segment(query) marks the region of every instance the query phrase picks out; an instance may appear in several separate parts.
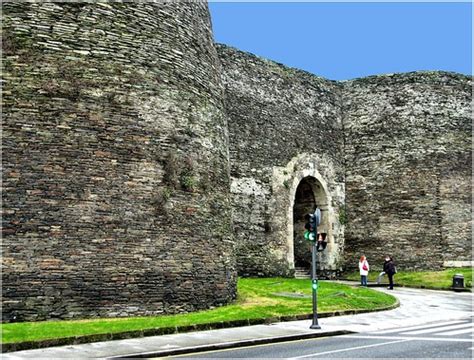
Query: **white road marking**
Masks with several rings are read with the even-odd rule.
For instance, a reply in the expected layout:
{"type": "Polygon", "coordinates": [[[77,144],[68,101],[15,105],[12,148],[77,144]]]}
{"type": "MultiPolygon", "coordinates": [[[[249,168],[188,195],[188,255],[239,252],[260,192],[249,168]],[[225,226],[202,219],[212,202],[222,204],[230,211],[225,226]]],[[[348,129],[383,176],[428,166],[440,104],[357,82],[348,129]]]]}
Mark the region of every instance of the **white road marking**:
{"type": "Polygon", "coordinates": [[[178,345],[168,344],[161,346],[158,348],[163,349],[170,349],[179,347],[178,345]]]}
{"type": "Polygon", "coordinates": [[[474,327],[471,326],[470,328],[446,332],[438,333],[435,335],[444,336],[450,336],[463,334],[470,333],[474,332],[474,327]]]}
{"type": "MultiPolygon", "coordinates": [[[[388,333],[406,331],[420,329],[435,326],[435,324],[425,324],[423,325],[419,325],[407,327],[403,327],[395,329],[392,329],[380,331],[374,331],[374,333],[381,334],[386,334],[388,333]]],[[[447,325],[458,324],[466,320],[458,320],[456,321],[445,322],[440,325],[446,326],[444,325],[447,325]]]]}
{"type": "Polygon", "coordinates": [[[356,350],[366,348],[368,348],[380,346],[391,344],[404,342],[411,341],[411,339],[402,339],[404,340],[399,340],[387,342],[368,345],[354,347],[334,350],[316,353],[290,358],[290,360],[299,359],[321,355],[323,355],[341,352],[356,350]]]}
{"type": "Polygon", "coordinates": [[[471,323],[463,323],[463,324],[447,326],[444,326],[420,330],[414,331],[404,332],[401,334],[408,335],[415,335],[431,333],[439,332],[441,331],[455,329],[464,328],[472,326],[471,323]]]}
{"type": "Polygon", "coordinates": [[[379,336],[373,335],[375,336],[369,335],[366,336],[362,335],[344,335],[344,337],[353,338],[364,339],[362,338],[375,339],[397,339],[404,340],[402,339],[409,340],[431,341],[435,341],[456,342],[473,342],[473,340],[471,339],[459,338],[445,338],[423,337],[412,337],[404,336],[406,337],[400,336],[379,336]]]}

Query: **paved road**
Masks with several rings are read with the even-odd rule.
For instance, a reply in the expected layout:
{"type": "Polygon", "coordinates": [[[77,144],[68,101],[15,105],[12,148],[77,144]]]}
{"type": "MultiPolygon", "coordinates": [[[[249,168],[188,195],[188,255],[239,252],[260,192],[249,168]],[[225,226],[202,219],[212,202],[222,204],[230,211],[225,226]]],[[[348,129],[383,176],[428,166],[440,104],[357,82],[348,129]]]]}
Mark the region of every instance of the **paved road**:
{"type": "Polygon", "coordinates": [[[427,323],[420,325],[387,329],[378,331],[327,338],[282,343],[194,354],[184,355],[176,358],[280,358],[298,359],[321,358],[462,358],[471,359],[473,354],[473,341],[472,336],[474,332],[472,317],[450,321],[427,323]]]}

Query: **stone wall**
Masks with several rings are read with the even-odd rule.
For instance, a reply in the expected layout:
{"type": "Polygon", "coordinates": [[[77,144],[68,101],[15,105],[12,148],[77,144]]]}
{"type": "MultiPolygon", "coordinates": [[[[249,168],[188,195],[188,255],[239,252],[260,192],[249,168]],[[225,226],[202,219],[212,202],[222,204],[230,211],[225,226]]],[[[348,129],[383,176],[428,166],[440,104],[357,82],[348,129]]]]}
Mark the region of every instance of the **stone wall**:
{"type": "Polygon", "coordinates": [[[345,234],[346,247],[345,256],[347,268],[356,268],[359,256],[365,252],[369,262],[381,265],[385,254],[392,255],[401,269],[438,269],[452,260],[471,262],[471,159],[471,105],[472,97],[471,78],[459,74],[440,72],[416,72],[404,74],[377,76],[344,82],[344,119],[346,178],[346,200],[348,224],[345,234]]]}
{"type": "Polygon", "coordinates": [[[224,304],[236,297],[236,279],[230,218],[227,120],[224,116],[219,64],[212,37],[207,3],[3,3],[3,274],[3,321],[38,320],[53,318],[144,315],[196,310],[224,304]]]}
{"type": "Polygon", "coordinates": [[[332,247],[318,258],[322,269],[357,269],[357,260],[362,253],[366,254],[374,265],[381,266],[385,254],[393,255],[401,269],[438,269],[444,266],[471,265],[471,78],[459,74],[440,72],[421,72],[370,77],[343,82],[332,82],[220,44],[218,50],[223,67],[223,76],[226,89],[226,108],[229,118],[232,196],[239,273],[246,276],[289,275],[294,265],[294,254],[308,252],[301,237],[303,221],[291,219],[297,186],[307,176],[318,179],[328,199],[319,201],[327,215],[321,231],[332,229],[332,247]],[[344,223],[348,226],[344,242],[344,223]]]}
{"type": "MultiPolygon", "coordinates": [[[[248,276],[290,275],[294,268],[293,208],[297,186],[304,177],[311,177],[317,180],[327,195],[316,202],[323,207],[323,214],[326,218],[326,229],[331,235],[330,249],[321,256],[322,267],[336,268],[338,256],[343,246],[343,226],[339,221],[339,210],[344,204],[343,142],[340,105],[340,86],[335,83],[223,45],[218,45],[218,51],[222,65],[226,96],[226,108],[229,119],[233,217],[238,267],[240,274],[248,276]]],[[[300,229],[296,236],[302,236],[304,230],[300,229]]]]}
{"type": "Polygon", "coordinates": [[[321,271],[356,269],[357,259],[364,252],[372,265],[380,265],[385,254],[393,255],[400,268],[435,269],[471,261],[471,78],[454,73],[428,72],[378,76],[337,83],[213,42],[207,6],[204,2],[142,3],[8,3],[2,5],[3,89],[3,259],[3,321],[37,320],[82,317],[143,315],[190,311],[228,303],[236,297],[236,268],[244,276],[292,276],[295,262],[308,263],[309,246],[303,239],[303,215],[317,205],[324,216],[319,230],[328,234],[329,246],[317,259],[321,271]]]}

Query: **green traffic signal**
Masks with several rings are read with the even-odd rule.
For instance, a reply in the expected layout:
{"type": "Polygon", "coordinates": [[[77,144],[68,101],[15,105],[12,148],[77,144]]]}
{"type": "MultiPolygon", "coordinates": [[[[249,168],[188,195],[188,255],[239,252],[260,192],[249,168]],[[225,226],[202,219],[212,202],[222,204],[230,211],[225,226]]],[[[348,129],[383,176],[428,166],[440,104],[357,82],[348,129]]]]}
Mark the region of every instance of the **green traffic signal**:
{"type": "Polygon", "coordinates": [[[313,242],[315,242],[316,238],[315,233],[307,230],[304,234],[304,238],[308,241],[313,242]]]}

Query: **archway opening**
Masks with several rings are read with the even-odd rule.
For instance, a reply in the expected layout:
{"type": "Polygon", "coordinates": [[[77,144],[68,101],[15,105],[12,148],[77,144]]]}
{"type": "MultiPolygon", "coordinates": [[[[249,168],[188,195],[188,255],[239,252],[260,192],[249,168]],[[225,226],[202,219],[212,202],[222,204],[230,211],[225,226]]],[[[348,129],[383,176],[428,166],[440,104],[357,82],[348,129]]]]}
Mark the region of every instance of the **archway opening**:
{"type": "Polygon", "coordinates": [[[309,270],[311,266],[311,250],[310,243],[304,239],[305,226],[305,215],[314,212],[316,207],[320,208],[322,217],[322,221],[318,228],[318,232],[327,232],[328,226],[327,207],[327,197],[322,185],[316,178],[309,176],[301,180],[295,192],[295,199],[293,209],[293,238],[294,262],[295,268],[301,268],[309,270]]]}

